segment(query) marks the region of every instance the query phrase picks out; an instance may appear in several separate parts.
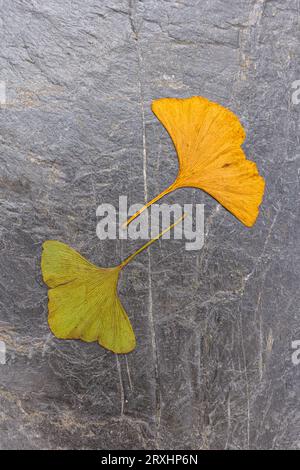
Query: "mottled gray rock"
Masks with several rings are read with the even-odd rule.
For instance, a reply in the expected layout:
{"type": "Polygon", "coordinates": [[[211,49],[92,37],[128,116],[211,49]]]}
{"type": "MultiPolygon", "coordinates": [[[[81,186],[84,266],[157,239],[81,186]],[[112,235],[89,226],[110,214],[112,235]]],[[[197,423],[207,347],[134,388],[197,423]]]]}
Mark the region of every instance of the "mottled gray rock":
{"type": "Polygon", "coordinates": [[[0,81],[6,81],[7,103],[0,110],[0,251],[0,339],[7,344],[7,363],[0,366],[0,448],[100,448],[225,449],[299,448],[299,366],[292,365],[292,341],[300,339],[299,316],[299,218],[298,174],[300,105],[292,104],[292,81],[300,79],[299,56],[299,4],[297,0],[120,1],[0,0],[0,81]],[[201,191],[181,190],[165,198],[165,202],[205,202],[206,220],[206,242],[201,252],[185,252],[183,241],[161,241],[139,257],[122,274],[119,292],[137,334],[138,348],[128,356],[117,356],[93,344],[56,340],[47,327],[47,289],[42,283],[40,269],[41,242],[49,237],[67,242],[97,263],[111,266],[141,244],[131,241],[99,241],[95,233],[97,205],[102,202],[117,204],[119,194],[128,194],[130,205],[155,195],[175,177],[178,163],[169,136],[150,111],[151,100],[165,96],[183,97],[200,94],[228,106],[239,115],[247,131],[246,152],[266,178],[266,194],[256,226],[248,230],[201,191]]]}

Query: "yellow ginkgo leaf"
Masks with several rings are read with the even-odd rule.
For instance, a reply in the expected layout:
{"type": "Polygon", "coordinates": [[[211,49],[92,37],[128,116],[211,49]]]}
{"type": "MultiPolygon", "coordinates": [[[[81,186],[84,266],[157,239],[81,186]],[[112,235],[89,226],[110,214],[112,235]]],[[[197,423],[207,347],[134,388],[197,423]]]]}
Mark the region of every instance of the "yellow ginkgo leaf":
{"type": "Polygon", "coordinates": [[[197,96],[185,99],[167,98],[155,100],[152,104],[152,109],[154,113],[164,126],[172,139],[178,155],[179,165],[178,175],[173,183],[165,190],[148,203],[128,220],[127,225],[145,209],[165,195],[178,188],[187,187],[195,187],[206,191],[247,226],[252,226],[258,215],[259,206],[262,200],[265,185],[264,180],[259,174],[255,163],[247,160],[241,146],[245,138],[245,132],[237,117],[228,109],[203,97],[197,96]]]}
{"type": "Polygon", "coordinates": [[[121,269],[127,265],[134,257],[182,220],[182,218],[147,243],[117,266],[110,268],[97,267],[81,256],[78,252],[61,242],[53,240],[43,242],[43,248],[41,266],[44,282],[49,286],[48,299],[48,322],[51,330],[56,337],[63,339],[80,339],[87,342],[97,341],[102,346],[116,353],[127,353],[133,350],[136,344],[135,336],[132,327],[118,296],[117,289],[118,280],[121,269]]]}

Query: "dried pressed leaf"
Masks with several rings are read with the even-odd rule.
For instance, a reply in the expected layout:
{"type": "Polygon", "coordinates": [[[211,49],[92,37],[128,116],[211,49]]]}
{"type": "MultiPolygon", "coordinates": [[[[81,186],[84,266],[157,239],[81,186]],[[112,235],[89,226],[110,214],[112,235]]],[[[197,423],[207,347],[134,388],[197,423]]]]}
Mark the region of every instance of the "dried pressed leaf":
{"type": "Polygon", "coordinates": [[[245,138],[245,132],[237,117],[231,111],[220,105],[202,97],[195,96],[187,99],[166,98],[155,100],[152,104],[153,112],[165,127],[173,141],[178,154],[179,168],[176,180],[165,190],[148,203],[128,220],[128,224],[146,208],[166,194],[182,187],[195,187],[206,191],[247,226],[252,226],[257,218],[264,191],[264,180],[259,174],[255,163],[247,160],[241,146],[245,138]]]}
{"type": "Polygon", "coordinates": [[[136,344],[135,336],[130,322],[118,296],[117,289],[118,280],[121,269],[127,265],[134,257],[182,220],[182,218],[147,243],[117,266],[110,268],[98,267],[86,260],[76,251],[60,241],[49,240],[43,243],[43,247],[41,267],[44,281],[49,286],[48,299],[48,322],[51,330],[56,337],[63,339],[80,339],[87,342],[97,341],[102,346],[116,353],[127,353],[133,350],[136,344]]]}
{"type": "Polygon", "coordinates": [[[121,267],[107,268],[100,268],[90,263],[77,252],[65,244],[57,241],[50,240],[43,243],[42,270],[44,282],[50,287],[48,294],[49,301],[48,306],[49,313],[48,322],[51,330],[56,337],[66,339],[81,339],[88,342],[97,341],[104,347],[117,353],[127,353],[135,348],[135,337],[129,320],[117,294],[117,283],[121,267]]]}

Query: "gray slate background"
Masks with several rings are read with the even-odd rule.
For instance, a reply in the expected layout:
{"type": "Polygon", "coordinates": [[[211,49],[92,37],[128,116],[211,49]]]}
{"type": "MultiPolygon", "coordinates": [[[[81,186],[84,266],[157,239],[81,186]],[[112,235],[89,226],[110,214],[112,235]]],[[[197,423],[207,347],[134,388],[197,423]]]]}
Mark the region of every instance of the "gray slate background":
{"type": "Polygon", "coordinates": [[[299,366],[292,365],[292,341],[300,340],[299,315],[299,201],[297,163],[299,156],[299,106],[292,104],[292,82],[300,78],[299,55],[299,0],[122,1],[78,0],[0,0],[0,80],[7,83],[7,105],[0,110],[0,231],[0,337],[7,345],[7,364],[0,366],[0,448],[200,449],[299,448],[299,366]],[[41,242],[52,237],[68,243],[102,266],[115,264],[141,244],[137,241],[99,241],[95,234],[97,205],[103,202],[118,203],[119,194],[128,194],[130,204],[152,197],[172,181],[177,171],[177,159],[168,135],[150,111],[151,100],[164,96],[183,97],[199,94],[226,105],[238,114],[248,134],[244,147],[249,159],[255,160],[268,185],[257,224],[249,231],[206,194],[191,189],[181,190],[165,198],[164,202],[205,203],[206,235],[204,248],[198,252],[186,252],[183,241],[161,241],[137,258],[123,273],[119,292],[137,334],[138,348],[128,356],[117,356],[93,344],[54,339],[47,326],[47,291],[41,280],[40,265],[41,242]]]}

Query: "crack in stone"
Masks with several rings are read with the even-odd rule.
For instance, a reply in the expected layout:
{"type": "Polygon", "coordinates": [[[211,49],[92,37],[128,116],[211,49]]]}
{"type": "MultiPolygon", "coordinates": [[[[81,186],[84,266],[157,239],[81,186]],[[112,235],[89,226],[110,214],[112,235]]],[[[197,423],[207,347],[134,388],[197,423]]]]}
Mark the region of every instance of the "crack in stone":
{"type": "MultiPolygon", "coordinates": [[[[155,329],[153,311],[152,280],[151,249],[148,249],[148,289],[149,293],[148,298],[148,307],[151,335],[151,341],[153,354],[156,389],[155,395],[156,399],[156,442],[158,449],[160,446],[160,431],[161,409],[161,400],[160,383],[158,358],[155,329]]],[[[146,137],[145,120],[144,101],[142,81],[143,65],[143,59],[139,44],[139,33],[135,23],[136,7],[134,0],[129,0],[130,22],[136,43],[136,47],[138,58],[138,69],[139,85],[140,103],[142,118],[142,128],[143,150],[143,169],[144,191],[144,197],[146,203],[148,200],[147,168],[147,158],[146,137]]]]}

